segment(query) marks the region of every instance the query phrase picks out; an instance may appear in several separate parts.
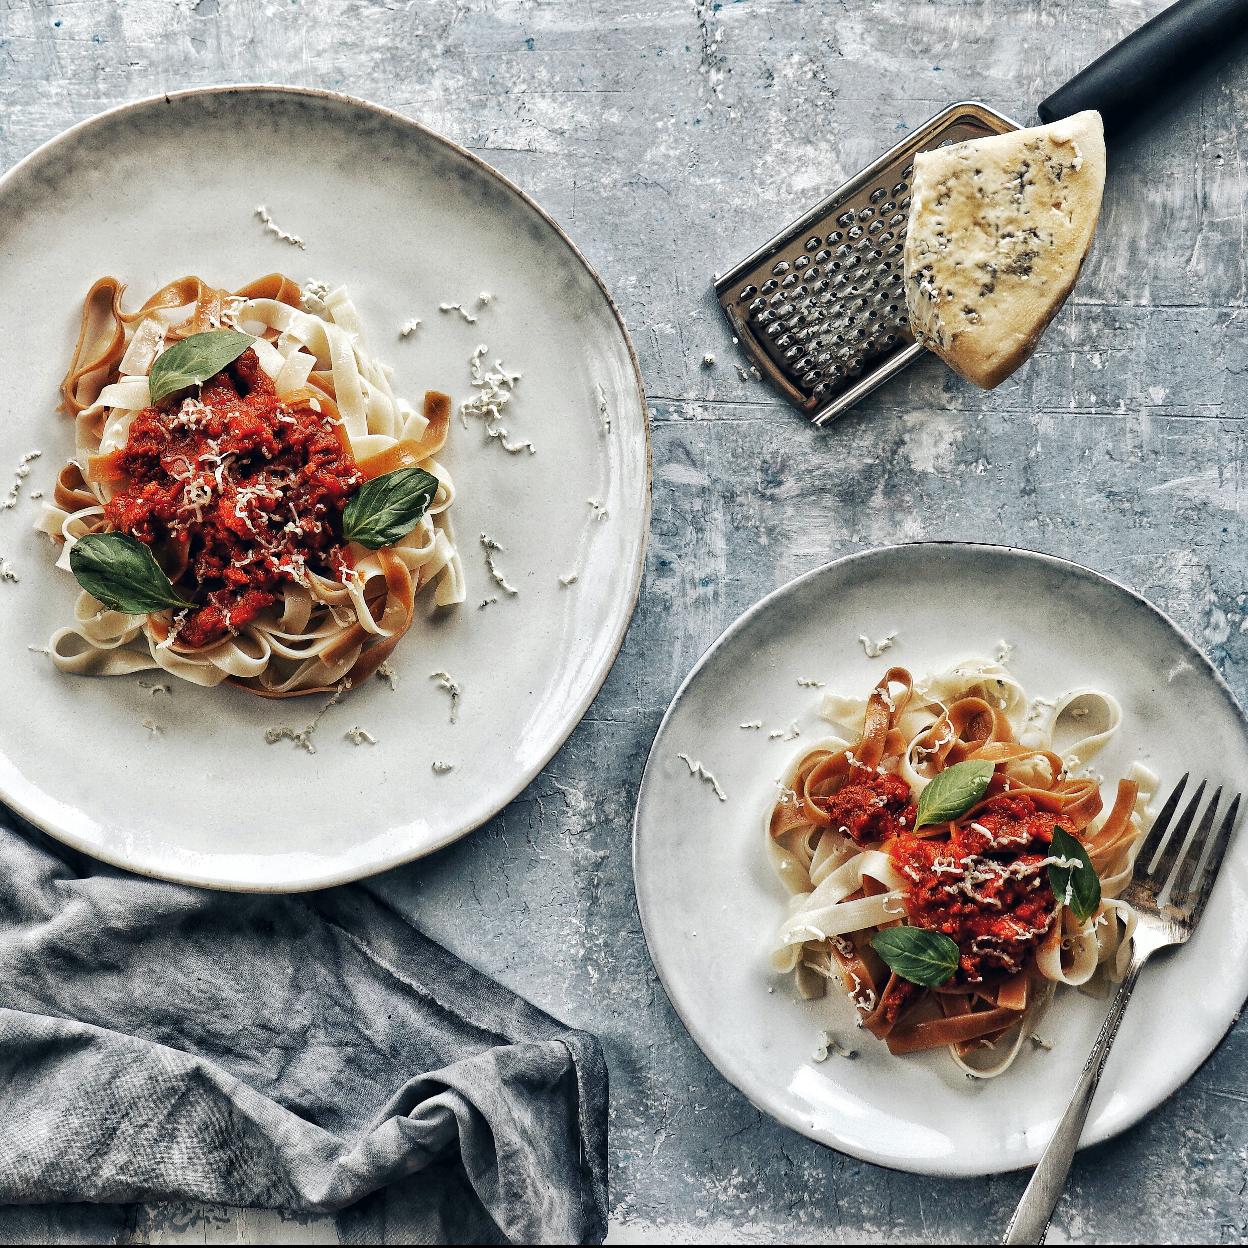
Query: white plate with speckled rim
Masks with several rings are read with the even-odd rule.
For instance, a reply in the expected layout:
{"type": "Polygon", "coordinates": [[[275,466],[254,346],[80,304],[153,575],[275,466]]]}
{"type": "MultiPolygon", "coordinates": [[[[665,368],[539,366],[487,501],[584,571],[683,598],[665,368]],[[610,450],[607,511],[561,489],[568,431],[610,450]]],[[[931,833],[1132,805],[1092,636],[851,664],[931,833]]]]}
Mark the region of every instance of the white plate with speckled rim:
{"type": "MultiPolygon", "coordinates": [[[[1123,704],[1124,727],[1097,760],[1097,770],[1112,781],[1136,758],[1159,772],[1164,789],[1188,769],[1240,788],[1248,771],[1248,738],[1242,713],[1222,679],[1177,625],[1128,589],[1067,561],[1014,548],[923,542],[881,549],[838,560],[782,587],[743,614],[705,654],[678,692],[659,729],[644,775],[635,818],[634,865],[640,912],[652,957],[669,997],[697,1043],[721,1072],[761,1109],[797,1131],[869,1162],[916,1172],[955,1176],[981,1175],[1035,1164],[1065,1107],[1103,1017],[1106,1003],[1067,989],[1039,1025],[1053,1051],[1026,1048],[1010,1071],[993,1081],[967,1081],[943,1051],[898,1059],[854,1025],[854,1010],[839,992],[820,1002],[802,1002],[768,964],[768,944],[784,913],[786,896],[764,856],[764,813],[775,799],[775,781],[806,741],[827,733],[817,715],[822,690],[800,687],[798,679],[824,680],[828,689],[858,695],[873,686],[890,661],[924,674],[966,657],[992,655],[1001,639],[1015,645],[1009,668],[1033,697],[1090,685],[1110,691],[1123,704]],[[839,1033],[860,1055],[813,1059],[822,1029],[839,1033]],[[728,796],[724,803],[677,755],[703,762],[728,796]],[[869,660],[857,640],[896,634],[887,655],[869,660]],[[788,730],[795,723],[803,738],[769,740],[767,729],[788,730]],[[765,731],[744,731],[738,725],[760,719],[765,731]]],[[[1149,964],[1126,1016],[1084,1135],[1084,1144],[1100,1142],[1136,1122],[1188,1079],[1226,1033],[1248,995],[1248,838],[1239,830],[1201,927],[1188,946],[1149,964]]]]}
{"type": "Polygon", "coordinates": [[[0,586],[0,797],[50,833],[99,858],[147,874],[228,889],[295,891],[359,878],[435,850],[491,818],[537,774],[584,714],[619,650],[639,589],[650,506],[647,414],[636,358],[616,308],[599,279],[557,224],[517,188],[470,153],[398,114],[333,93],[263,86],[193,90],[121,107],[83,123],[45,145],[0,179],[0,376],[0,474],[31,449],[42,450],[17,508],[0,512],[0,551],[21,580],[0,586]],[[371,351],[394,365],[397,392],[413,397],[431,387],[469,398],[469,357],[478,344],[522,375],[507,417],[514,438],[531,439],[537,453],[512,456],[455,420],[445,459],[459,488],[453,516],[470,592],[465,605],[420,617],[394,654],[397,689],[375,681],[352,692],[320,722],[316,755],[264,740],[267,727],[306,724],[324,698],[271,703],[226,685],[208,691],[174,681],[172,697],[145,691],[136,678],[65,677],[32,650],[71,617],[76,586],[53,566],[53,547],[29,528],[36,508],[25,495],[50,484],[74,445],[69,420],[54,411],[83,296],[95,277],[114,273],[139,297],[188,272],[227,288],[273,270],[347,286],[361,312],[371,351]],[[492,589],[477,535],[485,530],[505,547],[497,562],[519,594],[479,610],[492,589]],[[457,723],[430,673],[447,670],[464,688],[457,723]],[[279,226],[305,240],[303,250],[266,233],[253,211],[262,203],[279,226]],[[438,304],[462,302],[471,310],[482,291],[494,297],[471,324],[438,304]],[[344,732],[363,725],[379,743],[353,746],[344,732]],[[604,503],[609,519],[594,522],[588,498],[604,503]],[[398,330],[412,316],[424,323],[405,340],[398,330]],[[453,762],[455,770],[435,776],[433,760],[453,762]]]}

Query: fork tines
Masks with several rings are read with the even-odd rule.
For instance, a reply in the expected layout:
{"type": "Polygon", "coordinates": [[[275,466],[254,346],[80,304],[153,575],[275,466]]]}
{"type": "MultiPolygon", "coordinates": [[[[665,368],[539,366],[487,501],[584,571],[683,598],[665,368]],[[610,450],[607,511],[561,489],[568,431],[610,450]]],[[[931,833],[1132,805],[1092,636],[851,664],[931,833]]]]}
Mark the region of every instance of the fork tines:
{"type": "Polygon", "coordinates": [[[1191,773],[1185,773],[1173,789],[1143,843],[1136,860],[1139,872],[1134,883],[1147,893],[1152,906],[1166,909],[1187,923],[1194,924],[1203,910],[1234,831],[1242,796],[1235,793],[1215,833],[1214,828],[1223,791],[1221,785],[1215,790],[1198,822],[1197,817],[1208,782],[1200,781],[1176,822],[1174,816],[1181,803],[1191,773]]]}

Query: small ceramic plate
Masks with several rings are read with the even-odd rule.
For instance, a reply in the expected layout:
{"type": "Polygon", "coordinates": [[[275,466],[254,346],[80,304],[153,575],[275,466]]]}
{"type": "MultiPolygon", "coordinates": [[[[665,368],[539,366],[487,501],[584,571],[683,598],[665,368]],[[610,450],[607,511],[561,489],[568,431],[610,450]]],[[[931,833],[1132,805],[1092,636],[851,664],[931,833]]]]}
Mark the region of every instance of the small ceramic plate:
{"type": "Polygon", "coordinates": [[[489,819],[535,776],[586,711],[618,651],[638,593],[650,505],[646,410],[634,353],[610,296],[559,227],[519,190],[468,152],[399,115],[331,93],[245,86],[181,93],[120,108],[72,128],[0,179],[0,285],[6,306],[0,356],[0,499],[22,454],[40,449],[16,507],[0,511],[0,551],[20,581],[0,584],[0,797],[55,835],[100,858],[144,873],[231,889],[292,890],[345,882],[432,851],[489,819]],[[267,701],[226,686],[206,691],[171,679],[172,694],[143,688],[161,677],[65,678],[35,651],[72,612],[76,588],[45,538],[32,532],[33,491],[50,487],[73,446],[71,422],[54,410],[85,292],[96,277],[112,273],[129,284],[131,303],[187,272],[230,288],[272,270],[348,287],[360,310],[372,353],[395,366],[396,391],[417,400],[427,387],[470,398],[469,358],[478,344],[521,376],[505,421],[514,440],[530,440],[537,452],[512,455],[455,418],[445,458],[459,491],[452,515],[468,581],[468,602],[419,620],[396,651],[397,689],[373,680],[324,715],[310,756],[287,741],[266,745],[266,728],[309,723],[325,698],[267,701]],[[518,593],[512,597],[491,581],[478,536],[484,531],[503,545],[496,564],[518,593]],[[441,669],[463,686],[456,723],[432,673],[441,669]],[[254,211],[261,205],[303,248],[266,233],[254,211]],[[355,747],[343,734],[358,724],[378,740],[355,747]],[[399,328],[412,317],[423,323],[404,339],[399,328]],[[438,305],[461,303],[473,322],[438,305]],[[591,497],[608,513],[595,520],[591,497]]]}
{"type": "MultiPolygon", "coordinates": [[[[1224,682],[1174,623],[1132,592],[1080,566],[1024,550],[929,542],[883,549],[837,561],[790,583],[744,613],[707,652],[677,694],[658,732],[643,780],[635,822],[635,875],[641,915],[652,956],[669,996],[691,1034],[720,1071],[760,1109],[802,1133],[865,1160],[911,1171],[955,1176],[980,1175],[1035,1164],[1066,1104],[1104,1015],[1105,1003],[1065,989],[1038,1027],[1051,1052],[1028,1045],[1014,1066],[996,1081],[967,1081],[943,1051],[899,1059],[854,1025],[854,1010],[840,993],[806,1004],[768,967],[768,946],[785,910],[786,895],[764,857],[763,818],[776,796],[775,780],[806,742],[829,733],[816,716],[823,690],[799,686],[799,680],[823,680],[829,690],[862,695],[894,661],[921,675],[970,656],[993,656],[1001,640],[1016,647],[1008,666],[1032,697],[1093,685],[1117,696],[1125,715],[1119,737],[1096,759],[1096,771],[1113,781],[1136,758],[1160,773],[1164,791],[1186,770],[1240,788],[1248,774],[1248,744],[1243,716],[1224,682]],[[859,1056],[813,1060],[822,1029],[838,1034],[859,1056]],[[879,658],[867,659],[858,635],[877,639],[896,633],[895,645],[879,658]],[[710,770],[728,798],[725,802],[677,756],[683,753],[710,770]],[[738,727],[761,719],[761,731],[738,727]]],[[[1229,1029],[1248,992],[1248,840],[1240,829],[1200,930],[1188,946],[1149,965],[1134,996],[1085,1132],[1084,1144],[1103,1140],[1135,1122],[1187,1080],[1229,1029]]]]}

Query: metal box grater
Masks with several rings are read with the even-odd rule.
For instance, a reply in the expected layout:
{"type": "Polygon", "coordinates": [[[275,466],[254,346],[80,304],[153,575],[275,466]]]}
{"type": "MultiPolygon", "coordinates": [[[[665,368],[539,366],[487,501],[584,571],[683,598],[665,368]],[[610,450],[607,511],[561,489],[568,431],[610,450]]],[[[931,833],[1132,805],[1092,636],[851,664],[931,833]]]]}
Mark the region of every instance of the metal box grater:
{"type": "Polygon", "coordinates": [[[1017,123],[978,102],[961,102],[943,110],[715,282],[715,292],[737,339],[763,377],[819,426],[831,421],[923,352],[909,330],[904,291],[903,255],[914,155],[921,151],[1018,129],[1017,123]]]}

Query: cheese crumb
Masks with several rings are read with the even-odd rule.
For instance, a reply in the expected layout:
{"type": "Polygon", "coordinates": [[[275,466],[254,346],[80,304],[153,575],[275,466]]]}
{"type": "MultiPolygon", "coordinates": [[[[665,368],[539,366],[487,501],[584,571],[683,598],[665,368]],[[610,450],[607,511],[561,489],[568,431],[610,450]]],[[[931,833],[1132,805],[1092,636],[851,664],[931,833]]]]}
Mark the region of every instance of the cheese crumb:
{"type": "Polygon", "coordinates": [[[605,391],[601,383],[595,383],[598,396],[598,412],[601,424],[602,434],[610,434],[612,430],[612,420],[605,391]]]}
{"type": "Polygon", "coordinates": [[[353,726],[344,735],[345,739],[350,740],[352,744],[358,746],[364,743],[375,745],[378,741],[371,733],[359,726],[353,726]]]}
{"type": "Polygon", "coordinates": [[[752,720],[754,721],[743,722],[738,725],[740,729],[749,730],[761,730],[763,723],[761,720],[752,720]]]}
{"type": "Polygon", "coordinates": [[[303,311],[318,315],[323,315],[327,312],[326,303],[330,293],[330,287],[328,283],[318,279],[310,279],[302,286],[300,305],[303,311]]]}
{"type": "Polygon", "coordinates": [[[592,512],[592,519],[600,521],[606,521],[609,517],[609,513],[607,508],[596,498],[590,498],[587,500],[592,512]]]}
{"type": "Polygon", "coordinates": [[[0,510],[10,510],[16,506],[25,478],[29,476],[31,469],[29,465],[42,456],[42,450],[35,449],[27,452],[21,456],[15,469],[14,480],[4,500],[0,504],[0,510]]]}
{"type": "Polygon", "coordinates": [[[418,318],[410,318],[401,325],[399,329],[399,338],[404,339],[409,338],[423,322],[418,318]]]}
{"type": "Polygon", "coordinates": [[[264,205],[258,205],[254,211],[254,216],[258,218],[262,224],[263,229],[280,240],[301,249],[307,249],[303,239],[298,236],[284,230],[275,223],[264,205]]]}
{"type": "Polygon", "coordinates": [[[498,595],[491,595],[481,600],[481,601],[478,605],[478,610],[483,610],[489,606],[496,604],[499,600],[498,595]]]}
{"type": "Polygon", "coordinates": [[[560,584],[564,587],[569,587],[578,581],[580,575],[576,572],[570,572],[559,577],[560,584]]]}
{"type": "Polygon", "coordinates": [[[7,559],[2,555],[0,555],[0,583],[17,583],[20,579],[7,559]]]}
{"type": "Polygon", "coordinates": [[[713,354],[707,353],[703,358],[701,362],[703,368],[711,368],[715,363],[715,357],[713,354]]]}
{"type": "Polygon", "coordinates": [[[807,677],[799,677],[796,682],[799,687],[810,688],[823,688],[826,683],[821,681],[807,677]]]}
{"type": "Polygon", "coordinates": [[[375,679],[388,681],[391,690],[396,690],[398,681],[398,674],[388,662],[382,662],[375,671],[375,679]]]}
{"type": "Polygon", "coordinates": [[[813,1060],[820,1063],[827,1060],[830,1055],[835,1055],[850,1060],[857,1059],[858,1051],[846,1045],[832,1032],[822,1031],[819,1041],[812,1056],[813,1060]]]}
{"type": "Polygon", "coordinates": [[[433,772],[437,774],[444,774],[453,770],[455,764],[441,760],[436,760],[430,765],[433,772]]]}
{"type": "Polygon", "coordinates": [[[878,640],[871,640],[866,634],[860,634],[858,639],[863,648],[866,657],[871,658],[879,657],[894,644],[897,634],[893,633],[878,640]]]}

